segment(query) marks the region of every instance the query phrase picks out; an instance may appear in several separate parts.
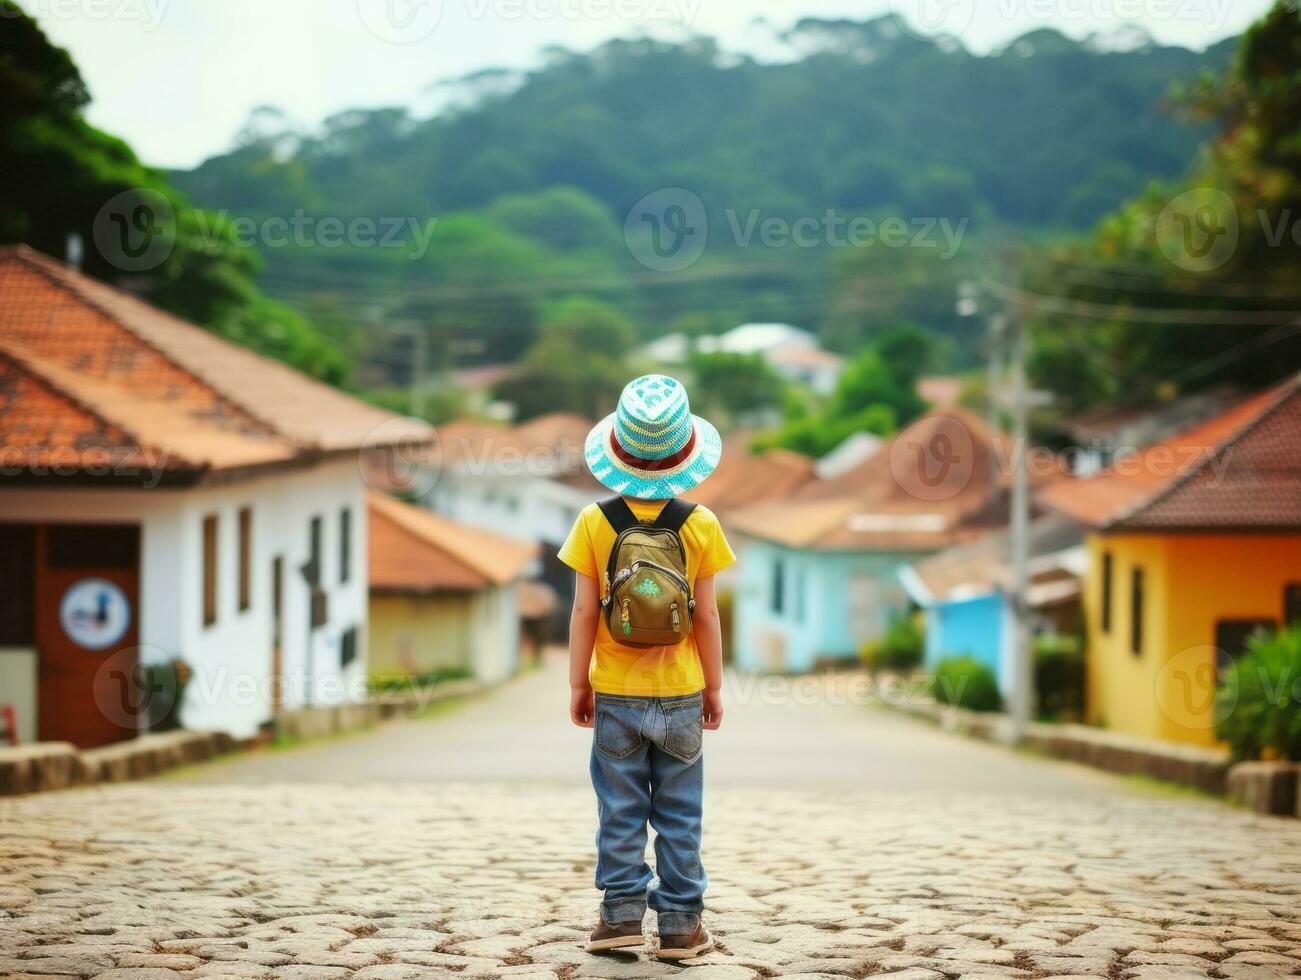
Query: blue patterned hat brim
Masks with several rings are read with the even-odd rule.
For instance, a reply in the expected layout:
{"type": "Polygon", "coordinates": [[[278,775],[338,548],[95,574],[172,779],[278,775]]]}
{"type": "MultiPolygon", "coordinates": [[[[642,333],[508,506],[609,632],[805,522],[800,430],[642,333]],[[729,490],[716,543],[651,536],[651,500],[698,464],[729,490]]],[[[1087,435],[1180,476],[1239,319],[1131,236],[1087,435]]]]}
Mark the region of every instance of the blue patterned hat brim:
{"type": "Polygon", "coordinates": [[[585,460],[594,477],[603,485],[619,494],[644,499],[665,499],[682,495],[702,482],[718,466],[722,453],[722,440],[716,428],[700,416],[691,416],[696,432],[696,444],[690,457],[671,470],[655,471],[636,469],[614,457],[610,450],[610,433],[615,423],[616,414],[612,413],[596,425],[587,436],[585,447],[585,460]]]}

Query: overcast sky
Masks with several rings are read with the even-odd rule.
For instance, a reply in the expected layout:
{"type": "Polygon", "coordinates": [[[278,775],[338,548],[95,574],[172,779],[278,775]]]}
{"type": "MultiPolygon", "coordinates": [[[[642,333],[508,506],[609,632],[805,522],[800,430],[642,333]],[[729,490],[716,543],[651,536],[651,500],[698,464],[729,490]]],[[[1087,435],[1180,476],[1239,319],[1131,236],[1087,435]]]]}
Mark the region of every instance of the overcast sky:
{"type": "Polygon", "coordinates": [[[609,38],[647,32],[669,38],[701,33],[717,36],[725,47],[774,58],[770,29],[755,25],[756,17],[782,29],[807,16],[869,18],[894,9],[924,34],[926,25],[956,34],[971,48],[983,52],[1035,27],[1054,27],[1074,37],[1138,24],[1162,42],[1199,48],[1243,29],[1266,10],[1270,0],[18,0],[56,43],[69,48],[92,90],[91,122],[128,140],[147,163],[185,168],[228,148],[251,108],[270,103],[308,127],[341,109],[398,104],[419,106],[430,84],[485,67],[529,67],[550,44],[585,49],[609,38]]]}

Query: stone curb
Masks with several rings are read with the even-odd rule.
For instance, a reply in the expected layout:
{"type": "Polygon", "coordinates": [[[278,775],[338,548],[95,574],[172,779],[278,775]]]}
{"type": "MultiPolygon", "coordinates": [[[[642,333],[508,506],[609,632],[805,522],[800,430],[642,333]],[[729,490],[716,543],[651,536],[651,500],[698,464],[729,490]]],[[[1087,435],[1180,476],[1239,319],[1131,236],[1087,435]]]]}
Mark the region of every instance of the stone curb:
{"type": "MultiPolygon", "coordinates": [[[[68,742],[40,742],[12,747],[0,747],[0,797],[62,789],[77,785],[118,782],[147,778],[181,765],[205,761],[242,747],[226,732],[181,731],[152,733],[103,747],[81,750],[68,742]]],[[[277,721],[277,731],[291,737],[308,739],[337,734],[412,714],[434,702],[481,693],[485,685],[468,679],[384,696],[366,702],[304,708],[286,712],[277,721]]]]}
{"type": "MultiPolygon", "coordinates": [[[[1111,772],[1144,775],[1223,796],[1229,788],[1231,759],[1227,750],[1186,745],[1138,737],[1082,725],[1032,722],[1022,744],[1052,757],[1078,762],[1111,772]]],[[[936,703],[933,699],[915,696],[902,701],[883,700],[886,704],[904,713],[930,721],[946,731],[1003,744],[1012,744],[1011,718],[1000,712],[977,712],[936,703]]],[[[1289,788],[1285,787],[1276,792],[1287,794],[1289,788]]]]}
{"type": "Polygon", "coordinates": [[[1298,775],[1301,765],[1284,761],[1248,761],[1233,765],[1228,774],[1228,793],[1231,799],[1259,813],[1284,816],[1301,815],[1301,796],[1298,792],[1298,775]]]}

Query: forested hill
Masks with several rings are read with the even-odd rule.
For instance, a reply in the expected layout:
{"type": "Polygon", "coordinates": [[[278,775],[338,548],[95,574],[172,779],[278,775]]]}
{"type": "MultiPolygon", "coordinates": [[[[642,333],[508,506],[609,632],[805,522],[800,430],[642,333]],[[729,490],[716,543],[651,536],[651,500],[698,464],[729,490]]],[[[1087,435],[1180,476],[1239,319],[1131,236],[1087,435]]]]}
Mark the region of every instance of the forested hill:
{"type": "MultiPolygon", "coordinates": [[[[1235,41],[1199,53],[1131,35],[1075,42],[1054,31],[1039,30],[990,55],[974,56],[954,40],[920,40],[888,17],[864,22],[805,20],[782,38],[799,56],[767,63],[725,52],[707,38],[674,44],[645,40],[613,41],[589,52],[550,51],[541,66],[528,72],[486,71],[437,88],[442,111],[418,119],[403,107],[343,112],[313,134],[296,133],[273,108],[256,112],[234,150],[173,178],[197,206],[254,218],[437,221],[428,239],[415,248],[262,246],[265,288],[303,310],[373,380],[399,381],[409,374],[403,339],[382,327],[417,322],[428,332],[434,362],[443,367],[515,359],[537,339],[549,305],[582,295],[618,312],[641,338],[670,330],[717,331],[747,320],[783,320],[815,329],[833,348],[852,352],[882,323],[910,319],[943,336],[959,331],[951,292],[960,262],[943,261],[929,271],[910,268],[936,256],[938,250],[777,246],[736,234],[757,221],[897,216],[934,229],[937,218],[962,225],[964,263],[1003,228],[1053,235],[1084,229],[1159,178],[1186,174],[1211,129],[1182,122],[1163,105],[1172,87],[1228,65],[1235,41]],[[624,217],[645,194],[675,186],[698,194],[708,216],[708,247],[682,275],[650,274],[625,248],[624,217]],[[846,277],[890,284],[866,294],[846,277]]],[[[956,338],[959,360],[970,340],[956,338]]]]}
{"type": "Polygon", "coordinates": [[[279,214],[304,201],[335,214],[426,215],[484,207],[501,195],[573,184],[620,214],[649,190],[674,184],[691,188],[715,211],[758,207],[791,214],[882,207],[917,215],[964,214],[1037,225],[1084,227],[1155,177],[1182,173],[1205,132],[1180,123],[1161,107],[1170,85],[1228,63],[1233,40],[1199,53],[1128,36],[1122,51],[1095,40],[1075,42],[1052,30],[1037,30],[989,56],[975,56],[955,42],[919,41],[887,16],[866,22],[804,20],[784,38],[804,55],[792,63],[766,64],[726,54],[707,38],[680,45],[616,40],[585,54],[553,50],[543,66],[526,74],[490,71],[456,82],[452,108],[417,123],[401,109],[345,112],[314,137],[284,133],[264,116],[242,147],[175,179],[200,205],[279,214]]]}

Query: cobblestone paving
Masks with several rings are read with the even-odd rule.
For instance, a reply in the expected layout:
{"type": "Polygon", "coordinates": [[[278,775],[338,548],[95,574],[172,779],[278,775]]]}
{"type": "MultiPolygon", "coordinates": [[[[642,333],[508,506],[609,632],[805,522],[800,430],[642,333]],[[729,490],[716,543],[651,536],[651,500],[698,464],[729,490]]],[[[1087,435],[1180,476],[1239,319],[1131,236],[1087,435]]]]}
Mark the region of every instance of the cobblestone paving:
{"type": "Polygon", "coordinates": [[[1260,818],[1213,803],[1144,795],[1069,800],[1027,795],[719,790],[707,799],[706,861],[712,880],[707,907],[719,950],[685,968],[657,963],[646,954],[590,956],[578,947],[594,913],[591,795],[585,788],[448,784],[443,786],[195,786],[153,782],[0,801],[0,974],[139,980],[211,977],[388,980],[422,977],[641,978],[691,971],[690,980],[791,976],[840,978],[888,975],[900,980],[947,977],[1252,978],[1301,975],[1301,822],[1260,818]]]}

